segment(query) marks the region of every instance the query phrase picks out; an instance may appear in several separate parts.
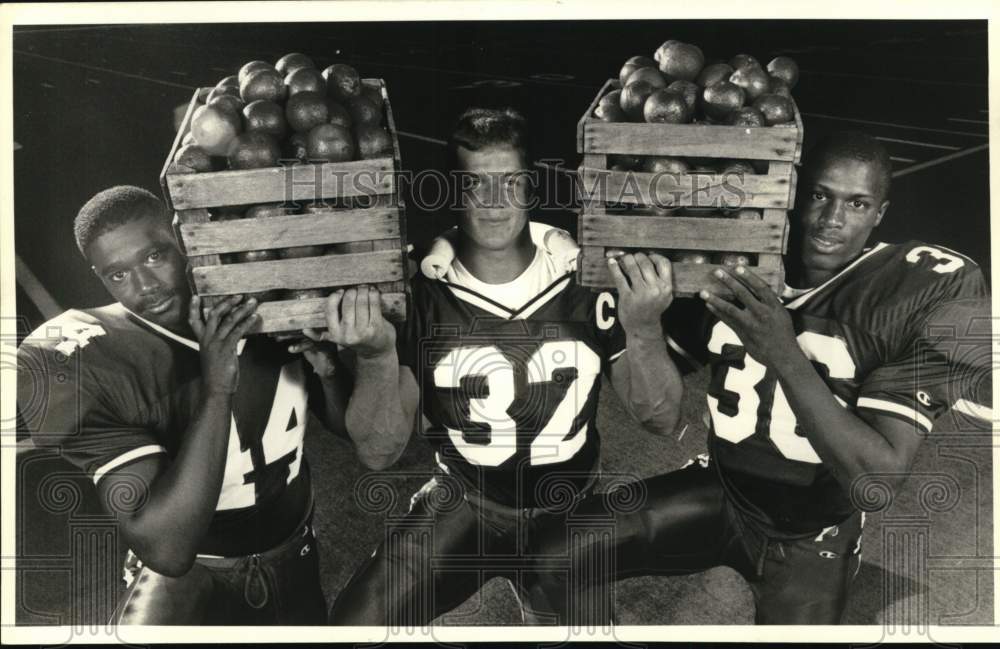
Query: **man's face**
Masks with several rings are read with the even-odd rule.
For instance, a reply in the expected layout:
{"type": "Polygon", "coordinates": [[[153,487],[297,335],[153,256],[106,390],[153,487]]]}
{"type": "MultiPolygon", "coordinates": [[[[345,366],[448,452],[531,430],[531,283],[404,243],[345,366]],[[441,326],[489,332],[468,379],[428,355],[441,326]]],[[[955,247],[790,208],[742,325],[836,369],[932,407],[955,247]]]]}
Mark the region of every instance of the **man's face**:
{"type": "Polygon", "coordinates": [[[514,246],[528,219],[528,180],[522,154],[514,148],[507,146],[497,146],[474,151],[458,146],[457,154],[461,208],[459,212],[459,229],[479,247],[492,250],[502,250],[514,246]]]}
{"type": "Polygon", "coordinates": [[[178,248],[170,227],[162,217],[149,215],[139,217],[101,234],[87,246],[86,254],[99,278],[114,298],[131,311],[159,325],[176,332],[187,330],[187,318],[190,293],[185,274],[187,261],[178,248]]]}
{"type": "Polygon", "coordinates": [[[836,273],[856,258],[862,251],[872,229],[879,224],[889,204],[879,183],[878,169],[874,164],[852,159],[832,158],[818,163],[819,167],[810,171],[806,185],[798,189],[798,200],[795,215],[795,227],[800,259],[804,268],[832,273],[836,273]]]}

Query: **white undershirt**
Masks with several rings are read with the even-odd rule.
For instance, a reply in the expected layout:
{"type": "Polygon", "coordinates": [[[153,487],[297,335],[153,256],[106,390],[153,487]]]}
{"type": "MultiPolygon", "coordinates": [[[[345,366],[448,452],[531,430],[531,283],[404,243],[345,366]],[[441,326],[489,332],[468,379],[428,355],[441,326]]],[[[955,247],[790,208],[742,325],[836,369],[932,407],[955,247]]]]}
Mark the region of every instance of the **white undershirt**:
{"type": "Polygon", "coordinates": [[[452,261],[445,278],[448,282],[465,287],[498,303],[511,310],[517,310],[565,274],[558,268],[552,255],[546,254],[536,246],[534,258],[527,268],[517,277],[509,282],[497,284],[485,283],[474,276],[460,261],[457,257],[452,261]]]}

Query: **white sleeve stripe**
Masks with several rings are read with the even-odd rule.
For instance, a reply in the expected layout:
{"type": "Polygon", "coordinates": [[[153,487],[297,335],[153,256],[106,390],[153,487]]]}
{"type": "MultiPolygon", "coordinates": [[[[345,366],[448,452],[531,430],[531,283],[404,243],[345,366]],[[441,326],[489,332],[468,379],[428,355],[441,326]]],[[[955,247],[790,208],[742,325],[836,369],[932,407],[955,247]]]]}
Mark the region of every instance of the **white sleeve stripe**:
{"type": "Polygon", "coordinates": [[[145,445],[131,450],[117,457],[98,468],[94,473],[93,480],[95,485],[108,473],[128,463],[145,456],[161,453],[166,453],[166,449],[160,445],[145,445]]]}
{"type": "Polygon", "coordinates": [[[986,421],[993,421],[993,408],[964,399],[960,399],[952,405],[952,409],[957,412],[986,421]]]}
{"type": "Polygon", "coordinates": [[[609,363],[615,361],[627,351],[627,348],[619,351],[609,356],[608,361],[609,363]]]}
{"type": "Polygon", "coordinates": [[[904,416],[911,419],[924,428],[929,432],[933,427],[932,421],[913,407],[909,407],[889,401],[867,397],[860,397],[857,402],[857,407],[885,411],[904,416]]]}
{"type": "Polygon", "coordinates": [[[694,368],[699,368],[702,364],[698,362],[695,358],[676,342],[673,338],[668,335],[666,338],[667,343],[674,351],[688,362],[694,368]]]}

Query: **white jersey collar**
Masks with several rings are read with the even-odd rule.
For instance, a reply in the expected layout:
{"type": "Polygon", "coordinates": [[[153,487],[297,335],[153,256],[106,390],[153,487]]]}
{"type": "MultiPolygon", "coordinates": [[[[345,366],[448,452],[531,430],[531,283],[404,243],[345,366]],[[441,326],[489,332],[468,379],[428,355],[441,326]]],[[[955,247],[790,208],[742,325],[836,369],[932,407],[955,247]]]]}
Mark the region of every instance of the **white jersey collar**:
{"type": "MultiPolygon", "coordinates": [[[[200,351],[200,345],[195,341],[177,334],[161,326],[142,317],[123,306],[124,309],[131,315],[142,322],[147,326],[163,336],[192,349],[196,351],[200,351]]],[[[241,354],[247,340],[243,338],[237,342],[237,355],[241,354]]]]}
{"type": "Polygon", "coordinates": [[[864,253],[832,277],[820,285],[799,294],[800,289],[794,289],[786,284],[783,293],[783,297],[790,296],[795,296],[793,300],[784,306],[788,309],[794,309],[799,307],[819,292],[834,282],[848,273],[868,258],[887,246],[888,244],[880,242],[864,253]]]}

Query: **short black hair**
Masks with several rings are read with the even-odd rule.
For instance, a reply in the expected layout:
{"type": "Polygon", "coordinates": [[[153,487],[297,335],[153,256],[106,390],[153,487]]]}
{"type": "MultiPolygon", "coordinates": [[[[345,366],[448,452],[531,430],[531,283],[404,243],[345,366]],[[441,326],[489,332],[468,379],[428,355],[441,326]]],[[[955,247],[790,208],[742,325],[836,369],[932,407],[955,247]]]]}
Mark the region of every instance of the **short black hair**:
{"type": "Polygon", "coordinates": [[[455,169],[457,165],[457,151],[459,147],[474,151],[497,146],[509,146],[521,153],[526,166],[531,163],[526,121],[522,114],[511,108],[498,109],[480,108],[468,108],[458,119],[452,131],[447,144],[450,169],[455,169]]]}
{"type": "Polygon", "coordinates": [[[86,249],[98,236],[118,226],[144,216],[157,216],[169,221],[170,215],[165,205],[152,193],[140,187],[125,185],[121,185],[106,189],[96,194],[84,204],[74,220],[74,235],[78,249],[86,258],[86,249]]]}
{"type": "Polygon", "coordinates": [[[849,159],[875,165],[879,176],[878,181],[883,199],[888,198],[892,174],[892,165],[888,151],[877,139],[866,133],[855,130],[843,130],[826,135],[813,146],[805,158],[805,170],[807,177],[811,170],[832,159],[849,159]]]}

